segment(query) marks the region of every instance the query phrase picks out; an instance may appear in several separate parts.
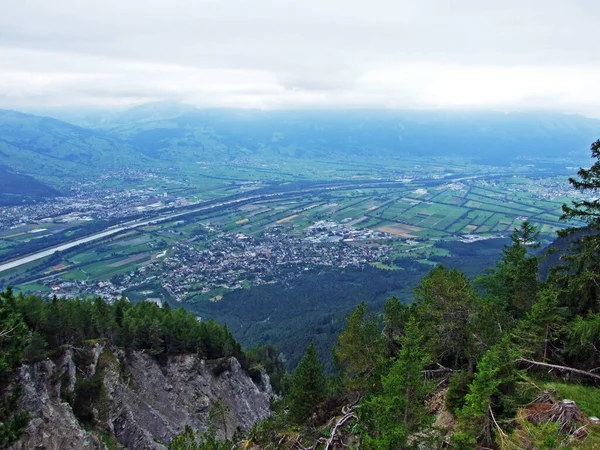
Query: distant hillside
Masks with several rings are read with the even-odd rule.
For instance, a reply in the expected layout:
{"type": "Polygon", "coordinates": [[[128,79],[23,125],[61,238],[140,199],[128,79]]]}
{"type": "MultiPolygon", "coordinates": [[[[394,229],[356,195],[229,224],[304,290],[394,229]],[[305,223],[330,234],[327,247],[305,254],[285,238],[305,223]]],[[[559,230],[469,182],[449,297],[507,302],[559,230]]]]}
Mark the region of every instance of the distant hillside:
{"type": "MultiPolygon", "coordinates": [[[[600,137],[600,121],[579,116],[553,113],[442,112],[374,110],[271,111],[231,109],[200,109],[172,102],[160,102],[111,113],[98,113],[86,116],[85,123],[94,128],[85,128],[55,119],[0,109],[0,164],[13,172],[28,175],[59,188],[73,179],[82,179],[109,170],[125,168],[190,167],[190,162],[203,161],[226,164],[230,161],[249,158],[270,163],[292,159],[309,162],[350,160],[383,163],[411,156],[420,157],[453,156],[469,158],[472,162],[493,165],[505,165],[519,160],[521,164],[533,163],[564,170],[566,166],[584,164],[589,154],[589,143],[600,137]]],[[[60,110],[62,117],[69,114],[60,110]]]]}
{"type": "Polygon", "coordinates": [[[0,110],[0,164],[13,171],[50,181],[56,185],[73,178],[86,177],[104,170],[120,168],[124,166],[139,167],[149,164],[148,159],[143,157],[132,147],[102,132],[79,127],[55,119],[25,114],[13,111],[0,110]]]}
{"type": "Polygon", "coordinates": [[[0,206],[4,206],[15,205],[36,200],[40,200],[45,198],[59,196],[60,192],[53,188],[29,176],[12,172],[0,166],[0,206]]]}
{"type": "Polygon", "coordinates": [[[483,164],[503,165],[520,158],[585,158],[588,154],[589,143],[600,136],[600,121],[579,116],[554,113],[441,112],[374,110],[273,111],[212,109],[202,110],[175,103],[162,102],[136,107],[105,119],[96,126],[112,133],[153,157],[173,159],[195,157],[227,159],[246,155],[309,158],[378,157],[401,157],[406,155],[431,156],[441,155],[470,157],[483,164]]]}

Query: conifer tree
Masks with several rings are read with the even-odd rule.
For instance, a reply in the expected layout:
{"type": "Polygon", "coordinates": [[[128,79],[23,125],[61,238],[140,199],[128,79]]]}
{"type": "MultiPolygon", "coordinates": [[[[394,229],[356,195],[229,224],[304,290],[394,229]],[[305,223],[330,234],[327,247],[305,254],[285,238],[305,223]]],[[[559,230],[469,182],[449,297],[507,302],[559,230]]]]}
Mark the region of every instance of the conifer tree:
{"type": "Polygon", "coordinates": [[[565,307],[558,306],[557,299],[557,292],[550,287],[546,287],[538,293],[538,299],[526,316],[515,328],[512,333],[512,338],[527,355],[532,358],[544,362],[557,358],[559,350],[559,342],[564,327],[566,323],[567,311],[565,307]]]}
{"type": "Polygon", "coordinates": [[[480,314],[481,306],[481,298],[471,284],[466,275],[455,269],[449,270],[442,266],[438,266],[430,271],[421,281],[415,292],[418,307],[415,312],[417,322],[422,334],[422,344],[434,359],[449,365],[453,368],[459,368],[466,365],[472,373],[479,355],[486,350],[481,348],[479,335],[486,332],[484,323],[489,321],[480,314]]]}
{"type": "Polygon", "coordinates": [[[173,439],[166,449],[171,450],[227,450],[231,448],[231,443],[220,441],[216,436],[215,430],[211,427],[204,433],[201,434],[194,431],[190,426],[186,424],[183,431],[173,439]]]}
{"type": "Polygon", "coordinates": [[[231,411],[229,407],[225,402],[222,397],[218,397],[212,405],[209,414],[209,420],[210,424],[214,429],[217,435],[218,436],[222,436],[225,442],[228,438],[228,424],[229,418],[231,411]]]}
{"type": "Polygon", "coordinates": [[[465,398],[465,404],[458,414],[459,423],[456,432],[453,436],[453,448],[460,450],[468,450],[482,446],[486,448],[493,446],[494,440],[494,430],[498,426],[494,410],[497,406],[496,398],[500,395],[502,386],[513,385],[518,378],[518,372],[514,364],[520,353],[511,345],[509,336],[505,335],[501,342],[489,349],[478,364],[474,379],[469,388],[469,393],[465,398]]]}
{"type": "Polygon", "coordinates": [[[417,431],[425,424],[428,416],[424,401],[429,391],[423,377],[422,371],[431,359],[419,345],[420,337],[420,332],[412,317],[406,324],[406,333],[401,340],[402,346],[398,359],[392,367],[388,374],[382,378],[383,392],[367,401],[360,408],[361,419],[367,424],[368,432],[364,437],[364,447],[368,449],[379,449],[383,450],[405,448],[408,435],[417,431]]]}
{"type": "Polygon", "coordinates": [[[595,368],[600,360],[600,313],[596,313],[585,316],[587,317],[577,316],[571,324],[570,333],[569,337],[575,341],[572,345],[578,345],[581,349],[581,353],[586,354],[587,352],[587,364],[585,365],[595,368]]]}
{"type": "Polygon", "coordinates": [[[27,413],[19,410],[18,400],[21,394],[21,388],[18,384],[11,387],[8,382],[12,373],[22,361],[28,333],[27,327],[21,316],[16,310],[15,298],[10,287],[4,292],[0,292],[0,389],[0,444],[0,448],[8,448],[13,442],[17,440],[29,421],[29,417],[27,413]]]}
{"type": "Polygon", "coordinates": [[[0,382],[6,381],[12,369],[22,360],[26,337],[28,333],[27,327],[21,316],[16,310],[16,300],[10,287],[4,292],[0,292],[0,382]]]}
{"type": "Polygon", "coordinates": [[[346,320],[347,326],[338,336],[337,345],[334,349],[334,358],[343,371],[349,388],[363,388],[374,373],[378,362],[385,352],[385,343],[374,314],[370,313],[365,302],[361,302],[358,306],[346,320]]]}
{"type": "Polygon", "coordinates": [[[409,318],[410,308],[400,302],[396,297],[393,297],[384,304],[384,335],[387,341],[389,351],[392,356],[397,357],[402,345],[401,341],[405,331],[405,326],[408,319],[409,318]]]}
{"type": "Polygon", "coordinates": [[[324,400],[326,395],[326,384],[323,370],[323,366],[320,362],[317,352],[313,343],[311,342],[295,371],[291,381],[289,398],[291,419],[296,423],[303,423],[307,421],[316,410],[318,404],[324,400]]]}
{"type": "Polygon", "coordinates": [[[498,303],[511,311],[513,315],[523,317],[535,301],[539,284],[538,280],[539,258],[531,252],[540,247],[538,229],[527,221],[523,221],[520,228],[515,228],[511,235],[511,245],[505,246],[503,250],[503,257],[496,267],[478,278],[477,282],[485,288],[488,296],[498,303]]]}
{"type": "Polygon", "coordinates": [[[558,234],[571,240],[571,252],[560,258],[566,263],[556,270],[553,277],[560,290],[559,300],[562,305],[568,306],[573,314],[585,313],[589,311],[596,313],[600,312],[600,199],[598,195],[600,188],[600,139],[591,145],[591,154],[596,160],[590,169],[581,168],[577,174],[578,178],[571,177],[569,181],[572,187],[592,198],[574,201],[570,205],[564,204],[562,208],[563,212],[561,219],[567,221],[577,221],[585,223],[584,227],[574,226],[561,231],[558,234]]]}

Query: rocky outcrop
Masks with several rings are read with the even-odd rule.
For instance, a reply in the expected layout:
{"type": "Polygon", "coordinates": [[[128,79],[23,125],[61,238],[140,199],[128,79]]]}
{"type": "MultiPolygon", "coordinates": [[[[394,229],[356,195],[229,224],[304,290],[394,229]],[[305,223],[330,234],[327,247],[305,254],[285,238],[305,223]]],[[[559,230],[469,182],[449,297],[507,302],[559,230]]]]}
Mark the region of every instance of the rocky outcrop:
{"type": "Polygon", "coordinates": [[[90,349],[84,350],[67,349],[59,358],[21,367],[17,381],[23,386],[21,405],[31,414],[31,420],[22,438],[13,448],[18,449],[101,449],[105,447],[98,437],[100,430],[128,449],[165,449],[169,441],[187,425],[199,431],[205,431],[209,425],[209,414],[215,403],[219,402],[227,407],[221,409],[222,413],[213,424],[222,437],[231,437],[237,428],[247,430],[255,423],[268,417],[272,392],[267,374],[257,372],[252,379],[234,357],[211,361],[202,360],[195,355],[183,355],[166,358],[159,363],[155,357],[143,352],[126,353],[120,350],[97,344],[90,349]],[[92,416],[85,429],[73,411],[72,406],[80,393],[76,380],[89,380],[101,376],[102,389],[90,400],[92,416]]]}
{"type": "Polygon", "coordinates": [[[56,364],[50,361],[44,361],[31,366],[26,365],[21,367],[19,375],[19,380],[23,389],[21,400],[21,406],[30,413],[31,419],[22,438],[13,448],[21,450],[38,449],[58,450],[65,449],[85,449],[94,450],[105,448],[97,437],[83,429],[68,403],[61,400],[61,390],[65,391],[65,381],[69,382],[69,378],[62,375],[69,374],[69,367],[60,363],[56,364]]]}

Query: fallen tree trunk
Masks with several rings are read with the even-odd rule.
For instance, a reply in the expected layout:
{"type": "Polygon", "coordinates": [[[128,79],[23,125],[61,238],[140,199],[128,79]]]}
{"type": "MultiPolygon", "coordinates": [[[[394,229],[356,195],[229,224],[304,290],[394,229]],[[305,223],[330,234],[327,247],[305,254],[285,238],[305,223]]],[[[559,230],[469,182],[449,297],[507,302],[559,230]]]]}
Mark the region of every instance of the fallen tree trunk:
{"type": "Polygon", "coordinates": [[[529,364],[535,366],[547,368],[565,372],[569,372],[592,378],[600,382],[600,375],[589,372],[583,370],[552,364],[540,362],[523,358],[519,358],[516,362],[529,364]]]}

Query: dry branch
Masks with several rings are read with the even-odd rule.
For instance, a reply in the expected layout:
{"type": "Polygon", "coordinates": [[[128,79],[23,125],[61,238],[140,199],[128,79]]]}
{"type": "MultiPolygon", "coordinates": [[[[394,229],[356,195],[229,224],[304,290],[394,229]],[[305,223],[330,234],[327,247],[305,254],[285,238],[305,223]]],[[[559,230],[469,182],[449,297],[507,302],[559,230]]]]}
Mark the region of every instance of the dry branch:
{"type": "Polygon", "coordinates": [[[0,331],[0,339],[8,338],[11,337],[11,336],[13,332],[17,327],[18,326],[15,326],[10,329],[0,331]]]}
{"type": "Polygon", "coordinates": [[[525,363],[534,366],[543,367],[559,371],[564,371],[573,373],[581,375],[592,378],[600,382],[600,375],[589,372],[583,370],[552,364],[535,361],[522,358],[520,358],[515,362],[520,363],[525,363]]]}
{"type": "Polygon", "coordinates": [[[453,370],[448,368],[443,368],[441,369],[436,369],[422,370],[421,373],[428,377],[431,377],[440,374],[450,373],[454,371],[453,370]]]}
{"type": "Polygon", "coordinates": [[[325,450],[329,449],[335,437],[338,427],[342,426],[345,422],[351,418],[357,419],[357,416],[352,413],[352,411],[346,413],[336,424],[332,430],[330,437],[327,441],[325,448],[325,450]]]}

